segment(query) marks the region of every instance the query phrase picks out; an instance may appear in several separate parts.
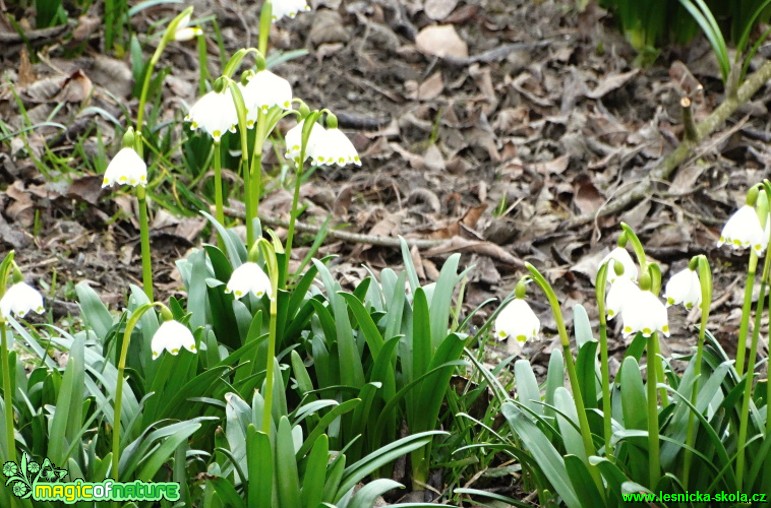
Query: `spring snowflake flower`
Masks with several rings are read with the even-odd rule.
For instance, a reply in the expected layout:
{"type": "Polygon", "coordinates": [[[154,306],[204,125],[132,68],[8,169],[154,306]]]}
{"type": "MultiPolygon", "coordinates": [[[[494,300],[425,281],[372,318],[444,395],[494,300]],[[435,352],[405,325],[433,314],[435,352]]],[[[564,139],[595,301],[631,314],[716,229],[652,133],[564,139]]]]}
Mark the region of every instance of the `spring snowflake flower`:
{"type": "Polygon", "coordinates": [[[701,304],[702,296],[701,285],[697,271],[686,268],[671,277],[666,286],[665,291],[665,297],[667,301],[667,307],[673,305],[682,304],[688,310],[701,304]]]}
{"type": "MultiPolygon", "coordinates": [[[[636,280],[638,275],[638,270],[633,259],[627,250],[621,247],[616,247],[601,261],[600,266],[605,264],[612,260],[617,261],[623,266],[624,270],[622,276],[630,280],[636,280]]],[[[608,265],[607,274],[607,281],[611,283],[615,282],[619,275],[616,274],[614,263],[608,265]]]]}
{"type": "Polygon", "coordinates": [[[19,282],[10,287],[5,293],[0,302],[0,316],[8,317],[13,314],[17,317],[24,317],[30,310],[40,314],[44,312],[43,301],[42,295],[36,290],[24,282],[19,282]]]}
{"type": "Polygon", "coordinates": [[[302,11],[309,11],[310,9],[306,0],[274,0],[272,3],[272,17],[273,21],[277,21],[285,17],[294,18],[296,14],[302,11]]]}
{"type": "Polygon", "coordinates": [[[625,337],[632,335],[639,332],[644,336],[649,336],[656,332],[661,332],[666,336],[670,336],[667,313],[667,309],[661,301],[652,292],[645,290],[639,290],[635,297],[626,302],[623,306],[622,317],[624,324],[623,329],[623,333],[625,337]]]}
{"type": "Polygon", "coordinates": [[[610,289],[607,294],[606,301],[606,314],[608,319],[612,319],[619,315],[623,310],[625,305],[630,302],[634,302],[640,290],[635,282],[625,277],[618,277],[612,284],[610,289]]]}
{"type": "Polygon", "coordinates": [[[286,110],[291,108],[292,98],[293,98],[291,85],[286,79],[282,78],[268,70],[262,70],[253,75],[249,80],[245,86],[239,84],[247,111],[247,125],[251,128],[256,122],[259,111],[266,112],[270,107],[277,106],[286,110]]]}
{"type": "Polygon", "coordinates": [[[354,164],[361,167],[361,161],[357,151],[352,143],[344,133],[337,128],[325,129],[321,127],[320,131],[312,150],[310,154],[315,164],[322,165],[333,165],[344,166],[348,164],[354,164]]]}
{"type": "Polygon", "coordinates": [[[147,168],[146,164],[134,149],[130,147],[124,147],[116,154],[108,165],[104,175],[102,188],[110,186],[116,183],[134,186],[147,184],[147,168]]]}
{"type": "MultiPolygon", "coordinates": [[[[300,165],[300,157],[302,137],[302,133],[304,124],[304,119],[287,132],[285,136],[286,152],[285,157],[300,165]]],[[[307,160],[311,155],[322,134],[323,127],[317,124],[311,129],[305,153],[305,160],[307,160]]]]}
{"type": "Polygon", "coordinates": [[[185,119],[191,122],[191,129],[195,130],[202,129],[212,136],[215,142],[219,142],[222,136],[227,131],[235,132],[237,123],[237,114],[235,104],[229,90],[226,89],[222,92],[217,92],[213,90],[205,94],[193,105],[185,119]]]}
{"type": "Polygon", "coordinates": [[[151,343],[152,356],[153,360],[157,359],[164,350],[176,356],[183,347],[192,353],[196,353],[197,349],[193,335],[189,328],[175,320],[170,320],[162,323],[153,336],[151,343]]]}
{"type": "Polygon", "coordinates": [[[743,249],[750,246],[757,255],[762,255],[768,243],[768,234],[765,233],[758,216],[755,208],[749,205],[745,205],[740,208],[729,218],[722,231],[717,246],[719,247],[725,244],[729,245],[734,249],[743,249]]]}
{"type": "Polygon", "coordinates": [[[516,298],[500,311],[494,323],[495,336],[501,340],[508,338],[512,338],[521,343],[531,340],[537,340],[540,329],[540,321],[529,305],[524,299],[516,298]]]}
{"type": "Polygon", "coordinates": [[[192,27],[188,26],[191,19],[191,15],[187,14],[179,23],[176,28],[174,36],[174,40],[182,42],[191,40],[202,33],[201,29],[197,27],[192,27]]]}
{"type": "Polygon", "coordinates": [[[269,278],[265,272],[255,262],[246,262],[234,270],[226,287],[225,293],[233,293],[238,300],[250,292],[259,298],[267,293],[270,299],[271,291],[271,283],[269,278]]]}

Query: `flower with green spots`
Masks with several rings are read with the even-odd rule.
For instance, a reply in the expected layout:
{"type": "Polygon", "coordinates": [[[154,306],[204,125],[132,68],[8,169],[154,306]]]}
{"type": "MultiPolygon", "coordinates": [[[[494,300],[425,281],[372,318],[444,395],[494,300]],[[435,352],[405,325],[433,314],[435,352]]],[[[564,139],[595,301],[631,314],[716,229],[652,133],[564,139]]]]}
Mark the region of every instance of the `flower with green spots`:
{"type": "Polygon", "coordinates": [[[191,130],[204,129],[213,139],[218,144],[222,136],[228,131],[235,132],[238,120],[235,104],[229,91],[226,89],[220,92],[213,90],[202,96],[191,108],[185,120],[191,122],[191,130]]]}
{"type": "Polygon", "coordinates": [[[234,270],[226,287],[225,293],[233,293],[238,300],[250,292],[258,298],[260,298],[267,293],[270,299],[271,291],[271,283],[267,274],[255,262],[245,262],[234,270]]]}
{"type": "Polygon", "coordinates": [[[115,156],[108,165],[104,175],[102,187],[106,187],[111,186],[115,183],[134,186],[140,185],[144,186],[147,182],[147,168],[146,164],[134,149],[130,147],[123,147],[115,156]]]}
{"type": "Polygon", "coordinates": [[[763,254],[768,242],[768,235],[761,224],[755,208],[749,205],[742,205],[729,219],[726,223],[721,233],[717,246],[719,247],[725,244],[729,245],[732,249],[739,250],[749,247],[759,256],[763,254]]]}
{"type": "Polygon", "coordinates": [[[162,323],[153,336],[151,343],[152,359],[157,359],[164,350],[176,356],[183,347],[192,353],[196,353],[197,351],[195,340],[191,331],[184,325],[175,320],[170,320],[162,323]]]}
{"type": "Polygon", "coordinates": [[[701,304],[702,297],[701,284],[697,272],[689,268],[686,268],[671,277],[666,286],[665,291],[665,297],[667,301],[667,306],[682,304],[688,310],[701,304]]]}
{"type": "Polygon", "coordinates": [[[3,474],[7,477],[11,477],[17,474],[18,470],[18,467],[16,463],[11,461],[9,461],[4,463],[3,468],[3,474]]]}
{"type": "Polygon", "coordinates": [[[657,331],[668,337],[670,334],[668,322],[667,309],[658,297],[651,292],[646,290],[640,290],[632,294],[624,304],[621,316],[623,321],[623,334],[626,338],[639,332],[644,336],[650,336],[657,331]]]}
{"type": "Polygon", "coordinates": [[[523,343],[529,340],[537,340],[540,329],[540,321],[526,301],[520,298],[515,298],[501,310],[496,319],[494,325],[495,335],[498,339],[503,340],[507,338],[513,339],[520,343],[523,343]]]}

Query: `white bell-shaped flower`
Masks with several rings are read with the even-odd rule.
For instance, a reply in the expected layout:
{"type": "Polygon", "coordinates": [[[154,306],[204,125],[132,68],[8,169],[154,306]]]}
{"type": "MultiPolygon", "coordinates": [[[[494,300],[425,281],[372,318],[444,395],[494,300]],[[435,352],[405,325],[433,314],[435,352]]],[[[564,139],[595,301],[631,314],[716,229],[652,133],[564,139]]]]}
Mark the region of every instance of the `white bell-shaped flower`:
{"type": "Polygon", "coordinates": [[[618,277],[611,285],[606,297],[606,314],[608,319],[612,319],[622,313],[624,306],[628,303],[634,303],[640,290],[635,282],[625,277],[618,277]]]}
{"type": "Polygon", "coordinates": [[[217,92],[213,90],[204,95],[193,105],[185,119],[191,122],[191,129],[195,130],[199,129],[203,129],[213,138],[215,142],[219,142],[222,136],[227,131],[235,132],[238,119],[235,104],[229,90],[226,89],[221,92],[217,92]]]}
{"type": "MultiPolygon", "coordinates": [[[[622,276],[630,280],[636,281],[638,276],[638,270],[633,259],[627,250],[621,247],[616,247],[601,261],[600,266],[605,264],[612,260],[614,261],[618,261],[624,268],[622,276]]],[[[615,270],[615,263],[609,263],[607,270],[607,281],[611,283],[615,282],[618,277],[615,270]]]]}
{"type": "Polygon", "coordinates": [[[494,332],[496,337],[501,340],[508,338],[513,339],[520,343],[524,343],[528,340],[537,340],[540,329],[540,321],[529,305],[524,299],[516,298],[507,304],[499,313],[494,324],[494,332]]]}
{"type": "Polygon", "coordinates": [[[152,360],[157,359],[162,353],[165,350],[175,356],[180,352],[183,347],[192,353],[196,353],[197,349],[194,337],[189,328],[175,320],[170,320],[162,323],[153,336],[151,342],[152,360]]]}
{"type": "MultiPolygon", "coordinates": [[[[300,158],[302,138],[302,134],[304,123],[304,119],[287,132],[285,136],[286,152],[285,157],[300,165],[300,158]]],[[[324,129],[321,125],[317,124],[311,128],[305,153],[305,161],[313,155],[315,147],[323,136],[324,129]]]]}
{"type": "Polygon", "coordinates": [[[12,314],[16,317],[23,317],[30,311],[40,314],[44,312],[43,301],[42,295],[35,289],[29,285],[23,282],[18,282],[8,288],[0,301],[0,316],[9,318],[12,314]]]}
{"type": "Polygon", "coordinates": [[[682,304],[685,308],[689,310],[695,306],[700,306],[702,299],[702,292],[699,277],[696,271],[686,268],[672,276],[667,283],[665,289],[665,297],[667,301],[667,306],[682,304]]]}
{"type": "Polygon", "coordinates": [[[762,255],[768,243],[768,234],[765,233],[758,216],[755,208],[749,205],[744,205],[733,214],[726,223],[721,233],[717,246],[719,247],[725,244],[729,245],[734,249],[743,249],[749,247],[758,255],[762,255]]]}
{"type": "Polygon", "coordinates": [[[256,123],[259,111],[267,112],[270,107],[277,106],[286,110],[291,108],[292,98],[293,98],[291,84],[285,79],[268,70],[262,70],[253,75],[249,80],[246,85],[239,85],[247,111],[247,126],[251,128],[256,123]]]}
{"type": "Polygon", "coordinates": [[[225,293],[233,293],[238,300],[250,292],[259,298],[266,294],[271,298],[271,283],[267,274],[255,262],[246,262],[234,270],[226,287],[225,293]]]}
{"type": "Polygon", "coordinates": [[[116,183],[134,186],[147,184],[147,167],[144,161],[132,147],[124,147],[115,155],[108,165],[104,175],[102,188],[110,186],[116,183]]]}
{"type": "Polygon", "coordinates": [[[670,336],[667,313],[667,309],[661,300],[651,292],[646,290],[639,290],[633,299],[623,305],[622,315],[624,336],[629,336],[639,332],[644,336],[649,336],[656,332],[660,332],[666,336],[670,336]]]}
{"type": "Polygon", "coordinates": [[[201,29],[197,27],[190,27],[189,24],[191,19],[191,15],[189,14],[181,19],[176,28],[174,36],[174,40],[182,42],[191,40],[202,33],[201,29]]]}
{"type": "Polygon", "coordinates": [[[315,164],[322,165],[333,165],[344,166],[348,164],[354,164],[361,167],[361,161],[357,151],[352,143],[344,133],[337,128],[324,129],[322,126],[318,137],[310,154],[315,164]]]}
{"type": "Polygon", "coordinates": [[[285,17],[294,18],[300,11],[309,11],[310,9],[306,0],[272,0],[272,18],[274,22],[285,17]]]}

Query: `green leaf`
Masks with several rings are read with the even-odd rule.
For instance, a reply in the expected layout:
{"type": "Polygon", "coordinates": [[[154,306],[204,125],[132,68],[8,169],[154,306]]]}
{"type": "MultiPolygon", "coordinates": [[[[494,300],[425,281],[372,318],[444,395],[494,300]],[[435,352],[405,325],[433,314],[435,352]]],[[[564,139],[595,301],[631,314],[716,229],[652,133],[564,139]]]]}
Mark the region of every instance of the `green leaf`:
{"type": "Polygon", "coordinates": [[[77,295],[82,316],[86,325],[94,330],[95,334],[100,340],[104,340],[113,326],[114,320],[108,309],[102,302],[94,290],[85,281],[78,283],[75,287],[75,291],[77,295]]]}
{"type": "Polygon", "coordinates": [[[570,508],[583,508],[568,476],[563,458],[543,433],[511,402],[505,402],[502,407],[503,414],[512,429],[520,438],[526,450],[528,450],[546,478],[563,501],[570,508]]]}
{"type": "Polygon", "coordinates": [[[328,437],[322,434],[315,442],[308,457],[306,465],[301,494],[301,506],[305,508],[317,508],[323,499],[325,481],[329,456],[328,437]]]}
{"type": "Polygon", "coordinates": [[[293,507],[301,507],[301,493],[297,463],[295,459],[294,445],[292,435],[292,426],[287,417],[283,415],[279,422],[276,438],[276,481],[278,498],[280,506],[293,507]]]}
{"type": "Polygon", "coordinates": [[[518,400],[537,415],[541,415],[544,411],[540,403],[541,399],[540,390],[534,373],[530,364],[527,360],[522,359],[515,362],[514,369],[514,374],[516,382],[516,387],[518,395],[518,400]]]}
{"type": "Polygon", "coordinates": [[[348,504],[348,508],[372,508],[375,504],[381,495],[391,490],[398,488],[405,488],[401,483],[388,479],[378,479],[369,483],[357,491],[353,496],[348,504]]]}
{"type": "Polygon", "coordinates": [[[596,486],[587,467],[585,460],[574,455],[566,455],[564,458],[566,470],[576,493],[583,506],[602,507],[606,505],[600,492],[596,486]]]}
{"type": "Polygon", "coordinates": [[[632,357],[628,357],[623,361],[620,379],[621,395],[624,420],[624,427],[628,429],[634,429],[647,430],[647,398],[640,370],[636,360],[632,357]]]}

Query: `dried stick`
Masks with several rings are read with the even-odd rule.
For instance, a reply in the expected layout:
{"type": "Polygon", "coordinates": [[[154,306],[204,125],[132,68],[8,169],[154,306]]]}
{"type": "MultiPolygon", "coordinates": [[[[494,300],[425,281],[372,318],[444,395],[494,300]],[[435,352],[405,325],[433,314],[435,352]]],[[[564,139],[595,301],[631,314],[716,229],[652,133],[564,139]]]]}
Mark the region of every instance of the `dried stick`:
{"type": "Polygon", "coordinates": [[[746,79],[735,95],[729,97],[705,119],[696,126],[696,141],[683,140],[676,149],[664,158],[656,169],[646,176],[636,185],[613,202],[596,213],[585,214],[574,217],[564,222],[561,227],[571,228],[583,225],[593,221],[600,217],[615,214],[623,211],[650,194],[652,185],[656,181],[667,180],[679,165],[685,161],[700,142],[724,123],[736,109],[746,102],[765,84],[771,79],[771,61],[766,61],[763,66],[746,79]]]}

